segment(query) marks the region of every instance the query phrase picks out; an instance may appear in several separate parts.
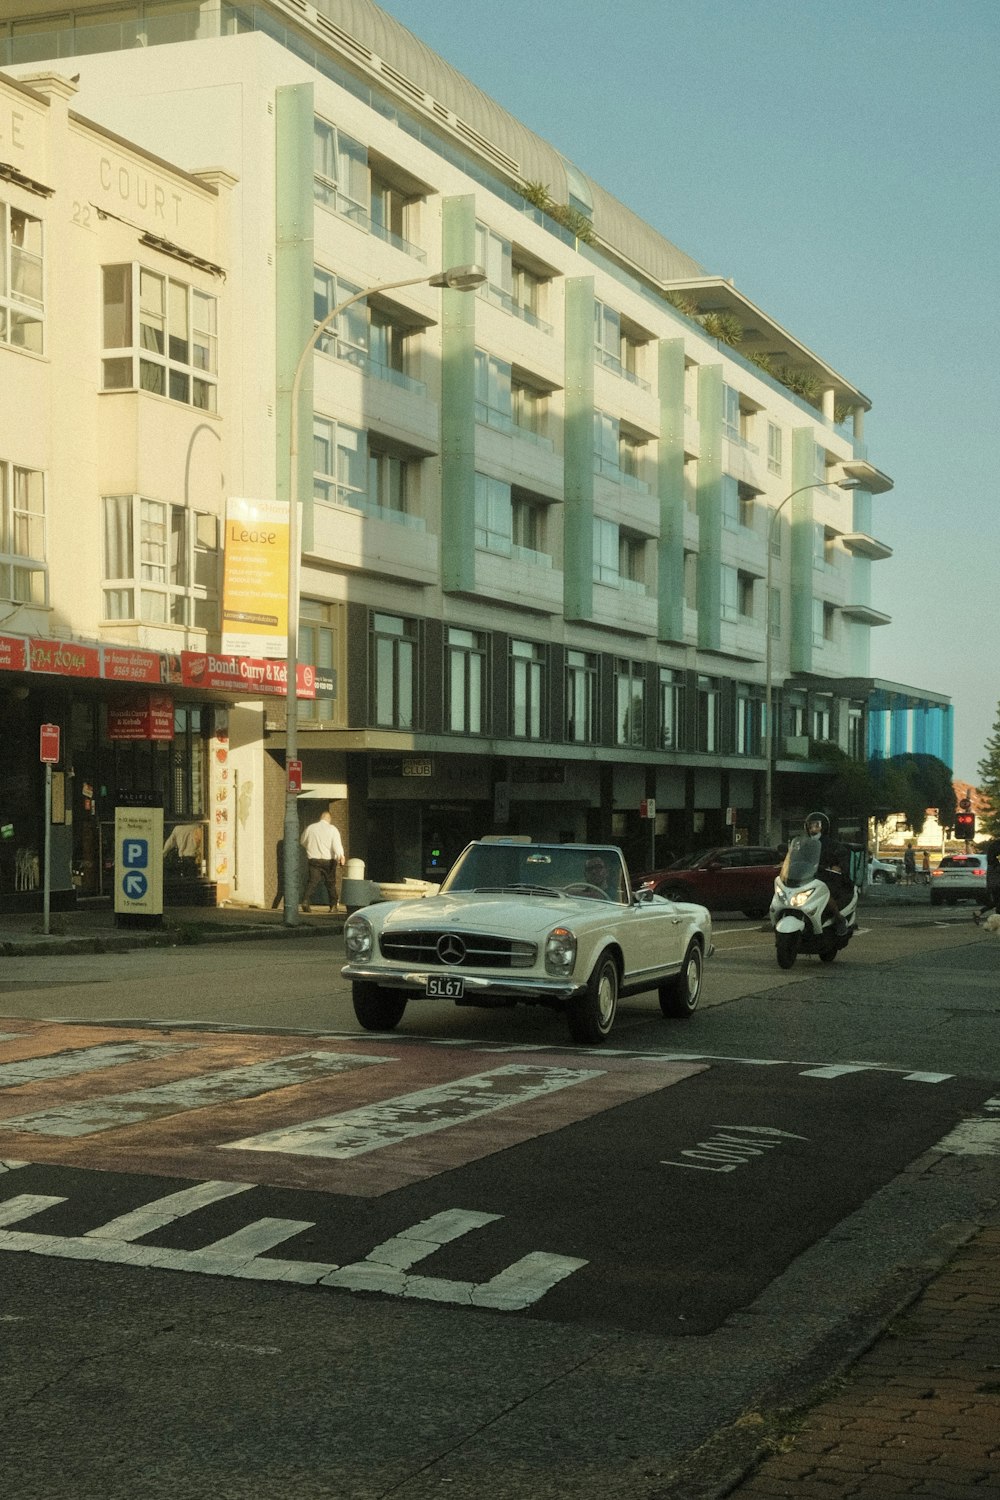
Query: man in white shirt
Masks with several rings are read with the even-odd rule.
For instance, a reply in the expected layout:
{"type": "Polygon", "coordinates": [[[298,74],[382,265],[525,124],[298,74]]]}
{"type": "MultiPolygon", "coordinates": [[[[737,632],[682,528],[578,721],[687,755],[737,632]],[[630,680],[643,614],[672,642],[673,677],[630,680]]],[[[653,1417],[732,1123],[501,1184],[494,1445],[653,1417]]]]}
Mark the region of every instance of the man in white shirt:
{"type": "Polygon", "coordinates": [[[302,907],[303,912],[311,911],[310,899],[318,884],[325,883],[328,893],[329,907],[331,914],[337,906],[336,885],[336,866],[345,864],[345,855],[340,832],[333,824],[330,810],[324,810],[316,821],[307,826],[301,836],[300,842],[306,853],[308,864],[308,877],[302,907]]]}

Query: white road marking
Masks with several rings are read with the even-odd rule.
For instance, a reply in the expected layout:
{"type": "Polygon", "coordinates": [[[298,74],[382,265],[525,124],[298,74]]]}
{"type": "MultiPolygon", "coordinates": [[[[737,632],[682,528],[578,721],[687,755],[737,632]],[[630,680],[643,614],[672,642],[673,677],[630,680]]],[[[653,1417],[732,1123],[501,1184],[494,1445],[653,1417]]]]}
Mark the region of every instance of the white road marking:
{"type": "Polygon", "coordinates": [[[55,1197],[37,1194],[21,1194],[0,1203],[0,1225],[15,1223],[31,1216],[49,1207],[65,1202],[65,1197],[55,1197]]]}
{"type": "Polygon", "coordinates": [[[394,1062],[396,1058],[317,1051],[296,1054],[260,1063],[225,1069],[125,1093],[104,1095],[0,1121],[0,1130],[61,1137],[78,1137],[160,1118],[173,1113],[197,1109],[246,1098],[307,1082],[316,1077],[394,1062]]]}
{"type": "Polygon", "coordinates": [[[344,1160],[469,1121],[522,1102],[526,1102],[604,1075],[602,1070],[514,1064],[344,1112],[307,1121],[296,1126],[280,1128],[224,1144],[221,1149],[276,1152],[344,1160]]]}
{"type": "Polygon", "coordinates": [[[947,1081],[955,1075],[929,1072],[912,1072],[904,1075],[904,1081],[913,1081],[932,1084],[936,1084],[947,1081]]]}
{"type": "Polygon", "coordinates": [[[866,1072],[871,1070],[871,1064],[832,1064],[824,1066],[802,1070],[800,1077],[834,1078],[860,1072],[866,1072]]]}
{"type": "Polygon", "coordinates": [[[23,1084],[67,1077],[132,1062],[164,1057],[172,1053],[192,1049],[197,1043],[183,1043],[153,1041],[145,1043],[108,1043],[7,1063],[0,1063],[0,1088],[8,1088],[23,1084]]]}
{"type": "Polygon", "coordinates": [[[104,1238],[116,1241],[134,1241],[161,1228],[165,1225],[213,1203],[250,1190],[252,1184],[207,1181],[157,1200],[152,1203],[115,1218],[104,1225],[89,1231],[87,1238],[104,1238]]]}
{"type": "MultiPolygon", "coordinates": [[[[189,1251],[133,1243],[143,1234],[150,1234],[179,1217],[250,1186],[208,1182],[158,1200],[79,1236],[60,1236],[0,1228],[0,1251],[23,1252],[55,1257],[275,1282],[321,1285],[353,1292],[360,1291],[516,1312],[536,1302],[557,1283],[588,1263],[584,1260],[541,1252],[527,1254],[482,1284],[409,1274],[411,1268],[455,1239],[500,1220],[501,1215],[457,1209],[443,1211],[403,1231],[374,1248],[363,1260],[343,1267],[330,1263],[263,1258],[266,1251],[313,1226],[311,1222],[261,1218],[201,1249],[189,1251]]],[[[0,1225],[19,1222],[66,1199],[26,1193],[0,1204],[0,1225]]]]}
{"type": "Polygon", "coordinates": [[[26,1167],[30,1163],[20,1160],[8,1159],[0,1160],[0,1172],[14,1171],[26,1167]]]}

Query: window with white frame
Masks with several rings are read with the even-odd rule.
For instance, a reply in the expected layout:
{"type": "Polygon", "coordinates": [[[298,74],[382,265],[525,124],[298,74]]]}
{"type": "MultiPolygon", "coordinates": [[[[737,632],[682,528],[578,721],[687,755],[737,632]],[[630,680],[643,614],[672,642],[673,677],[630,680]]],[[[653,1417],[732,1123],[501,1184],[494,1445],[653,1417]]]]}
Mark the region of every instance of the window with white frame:
{"type": "Polygon", "coordinates": [[[617,311],[600,301],[594,300],[594,363],[648,390],[649,386],[642,373],[644,340],[638,336],[638,331],[617,311]]]}
{"type": "Polygon", "coordinates": [[[477,290],[477,294],[487,300],[497,302],[507,310],[512,312],[514,307],[513,258],[511,241],[489,229],[485,224],[477,222],[475,227],[476,245],[476,262],[486,273],[486,281],[477,290]]]}
{"type": "Polygon", "coordinates": [[[593,416],[594,472],[642,493],[648,493],[649,486],[641,477],[645,440],[623,424],[619,418],[595,409],[593,416]]]}
{"type": "Polygon", "coordinates": [[[545,682],[547,659],[546,647],[538,643],[515,639],[510,641],[510,713],[511,733],[518,738],[536,740],[543,739],[545,730],[545,682]]]}
{"type": "Polygon", "coordinates": [[[551,566],[551,557],[547,549],[546,528],[549,505],[531,492],[515,487],[511,487],[511,507],[512,553],[515,558],[547,567],[551,566]]]}
{"type": "Polygon", "coordinates": [[[777,475],[781,475],[783,458],[782,452],[783,446],[783,438],[782,429],[774,423],[768,422],[768,440],[767,463],[768,471],[777,475]]]}
{"type": "Polygon", "coordinates": [[[103,267],[103,332],[102,387],[103,391],[142,390],[210,412],[217,411],[218,349],[217,298],[186,283],[134,263],[103,267]]]}
{"type": "Polygon", "coordinates": [[[476,348],[474,368],[474,408],[476,421],[508,433],[513,425],[513,411],[510,363],[476,348]]]}
{"type": "Polygon", "coordinates": [[[0,599],[6,602],[46,606],[48,602],[48,574],[46,558],[45,480],[42,472],[0,460],[0,599]]]}
{"type": "Polygon", "coordinates": [[[44,331],[44,286],[43,225],[42,220],[0,200],[0,344],[38,354],[43,353],[44,331]]]}
{"type": "Polygon", "coordinates": [[[364,228],[368,226],[370,203],[368,156],[366,146],[332,124],[316,116],[314,120],[314,197],[317,202],[364,228]]]}
{"type": "Polygon", "coordinates": [[[375,727],[411,730],[417,727],[418,621],[373,611],[370,621],[369,657],[370,679],[369,683],[370,709],[375,727]]]}
{"type": "Polygon", "coordinates": [[[642,747],[645,737],[645,666],[643,662],[618,657],[615,663],[616,742],[619,746],[642,747]]]}
{"type": "Polygon", "coordinates": [[[738,442],[740,437],[740,398],[739,391],[727,384],[723,384],[722,392],[723,404],[723,427],[725,436],[731,440],[738,442]]]}
{"type": "Polygon", "coordinates": [[[478,549],[507,556],[511,555],[513,543],[513,526],[510,484],[476,471],[474,484],[475,530],[475,545],[478,549]]]}
{"type": "Polygon", "coordinates": [[[685,686],[684,673],[677,669],[659,668],[659,742],[662,749],[675,749],[683,747],[683,733],[685,698],[685,686]]]}
{"type": "Polygon", "coordinates": [[[420,260],[426,260],[425,253],[413,243],[413,208],[417,198],[387,178],[382,172],[371,169],[370,180],[370,206],[369,225],[371,232],[391,245],[420,260]]]}
{"type": "Polygon", "coordinates": [[[103,497],[104,551],[104,618],[108,620],[136,619],[151,623],[185,625],[214,632],[219,626],[218,582],[220,557],[218,516],[137,495],[115,495],[103,497]]]}
{"type": "Polygon", "coordinates": [[[397,448],[384,439],[369,435],[368,450],[368,490],[366,511],[375,518],[421,530],[425,529],[424,518],[415,512],[416,473],[421,460],[397,448]]]}
{"type": "Polygon", "coordinates": [[[478,734],[483,733],[486,717],[486,693],[487,675],[486,666],[487,634],[482,632],[449,627],[446,638],[448,699],[448,727],[453,733],[478,734]]]}
{"type": "Polygon", "coordinates": [[[721,618],[726,621],[735,621],[738,616],[738,576],[736,567],[723,565],[720,570],[721,618]]]}
{"type": "Polygon", "coordinates": [[[551,449],[552,443],[546,433],[549,392],[532,384],[523,377],[511,373],[511,399],[513,422],[519,435],[529,435],[538,443],[551,449]]]}
{"type": "MultiPolygon", "coordinates": [[[[341,312],[334,321],[333,325],[321,336],[317,344],[319,352],[339,358],[364,368],[368,361],[368,313],[365,300],[359,299],[341,312]]],[[[360,292],[360,287],[317,266],[313,270],[313,308],[314,326],[319,326],[338,305],[360,292]]]]}
{"type": "Polygon", "coordinates": [[[814,645],[821,646],[825,643],[834,641],[835,632],[835,606],[827,601],[814,597],[812,603],[812,641],[814,645]]]}
{"type": "Polygon", "coordinates": [[[369,500],[367,439],[365,432],[335,420],[315,415],[313,422],[314,498],[322,502],[344,505],[361,510],[366,509],[369,500]]]}
{"type": "Polygon", "coordinates": [[[565,737],[569,743],[592,744],[596,742],[598,726],[598,681],[599,661],[598,654],[569,649],[566,654],[565,677],[565,737]]]}

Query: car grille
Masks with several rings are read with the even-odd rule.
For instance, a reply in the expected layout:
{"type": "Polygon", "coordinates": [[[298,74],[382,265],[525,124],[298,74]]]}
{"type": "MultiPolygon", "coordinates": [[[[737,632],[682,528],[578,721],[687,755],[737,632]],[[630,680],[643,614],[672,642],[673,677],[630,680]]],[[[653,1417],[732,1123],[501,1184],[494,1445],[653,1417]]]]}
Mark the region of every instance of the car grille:
{"type": "Polygon", "coordinates": [[[456,968],[524,969],[534,965],[538,949],[534,943],[479,933],[458,932],[448,929],[418,929],[383,933],[380,937],[380,952],[385,959],[424,966],[440,966],[456,968]]]}

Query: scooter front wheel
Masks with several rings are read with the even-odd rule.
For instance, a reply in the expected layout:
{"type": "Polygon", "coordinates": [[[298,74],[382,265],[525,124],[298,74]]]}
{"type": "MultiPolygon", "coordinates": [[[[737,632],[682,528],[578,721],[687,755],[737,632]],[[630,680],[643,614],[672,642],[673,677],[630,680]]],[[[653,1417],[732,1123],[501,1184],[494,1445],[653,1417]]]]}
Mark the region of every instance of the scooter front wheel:
{"type": "Polygon", "coordinates": [[[793,933],[784,933],[778,932],[775,936],[777,964],[781,969],[789,969],[794,965],[798,953],[801,933],[797,932],[793,933]]]}

